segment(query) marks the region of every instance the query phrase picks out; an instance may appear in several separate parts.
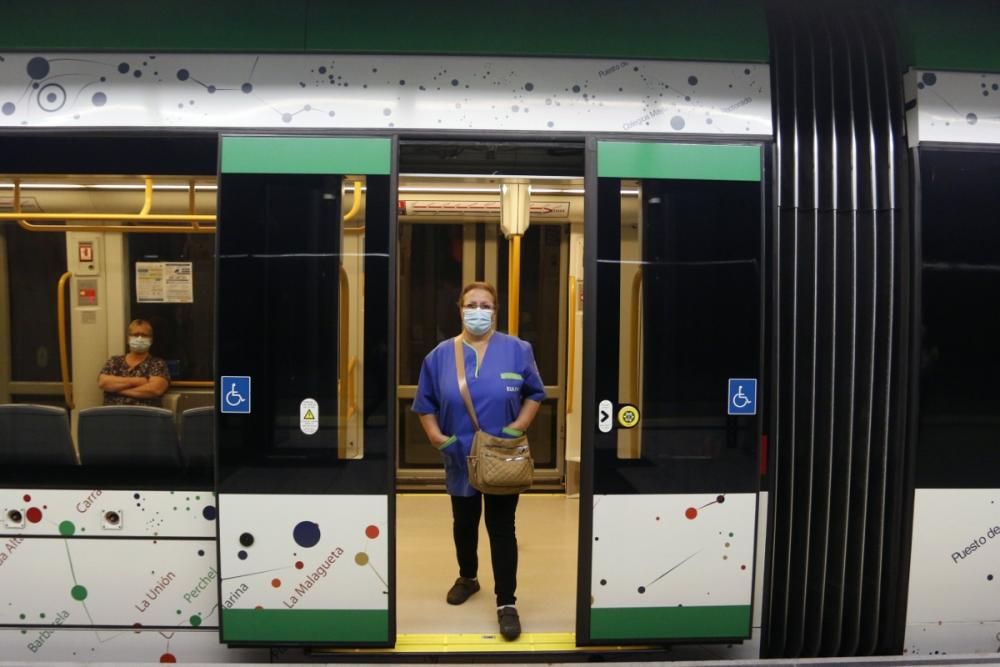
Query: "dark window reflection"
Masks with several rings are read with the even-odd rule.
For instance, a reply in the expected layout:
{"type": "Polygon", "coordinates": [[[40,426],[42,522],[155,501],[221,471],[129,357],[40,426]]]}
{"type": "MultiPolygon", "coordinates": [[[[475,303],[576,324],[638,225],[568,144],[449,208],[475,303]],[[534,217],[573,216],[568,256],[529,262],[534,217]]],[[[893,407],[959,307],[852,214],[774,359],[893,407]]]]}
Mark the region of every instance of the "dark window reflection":
{"type": "MultiPolygon", "coordinates": [[[[732,377],[759,378],[761,208],[759,183],[645,180],[641,183],[640,254],[641,259],[642,411],[638,442],[626,458],[616,458],[615,437],[599,438],[595,488],[600,493],[735,492],[756,489],[758,445],[757,417],[727,417],[727,380],[732,377]]],[[[629,365],[630,356],[619,350],[617,320],[627,315],[624,301],[619,312],[609,309],[600,315],[617,321],[600,328],[599,363],[616,365],[600,377],[617,378],[617,364],[629,365]]],[[[618,262],[624,254],[618,244],[604,243],[598,252],[605,265],[601,280],[612,283],[622,280],[606,261],[618,262]]],[[[600,225],[621,225],[621,201],[617,206],[601,205],[600,225]]],[[[607,297],[631,292],[631,284],[600,288],[607,297]]],[[[618,181],[602,184],[601,196],[617,196],[618,181]]],[[[633,393],[630,385],[619,387],[614,395],[625,398],[633,393]]],[[[609,391],[598,387],[602,397],[609,391]]]]}
{"type": "Polygon", "coordinates": [[[440,341],[458,334],[460,330],[460,320],[456,302],[462,287],[463,229],[462,224],[404,224],[401,230],[399,292],[400,383],[406,385],[417,385],[422,360],[440,341]]]}
{"type": "Polygon", "coordinates": [[[128,236],[130,284],[130,319],[140,318],[150,321],[154,329],[154,342],[152,353],[164,359],[167,363],[173,380],[209,380],[212,376],[212,351],[214,308],[214,235],[132,234],[128,236]],[[137,297],[135,275],[136,262],[191,262],[193,273],[193,303],[139,303],[137,297]]]}
{"type": "MultiPolygon", "coordinates": [[[[15,381],[61,381],[57,323],[57,283],[67,267],[65,234],[59,233],[35,233],[24,230],[13,224],[5,224],[2,233],[6,236],[10,283],[11,359],[11,379],[15,381]]],[[[67,297],[66,321],[69,322],[69,307],[73,300],[67,297]]]]}
{"type": "Polygon", "coordinates": [[[920,413],[917,466],[917,486],[996,487],[994,471],[1000,463],[1000,394],[997,390],[1000,366],[997,344],[1000,338],[1000,225],[997,217],[1000,210],[1000,192],[992,182],[992,175],[1000,172],[1000,152],[983,153],[921,150],[921,233],[922,239],[920,351],[920,413]]]}

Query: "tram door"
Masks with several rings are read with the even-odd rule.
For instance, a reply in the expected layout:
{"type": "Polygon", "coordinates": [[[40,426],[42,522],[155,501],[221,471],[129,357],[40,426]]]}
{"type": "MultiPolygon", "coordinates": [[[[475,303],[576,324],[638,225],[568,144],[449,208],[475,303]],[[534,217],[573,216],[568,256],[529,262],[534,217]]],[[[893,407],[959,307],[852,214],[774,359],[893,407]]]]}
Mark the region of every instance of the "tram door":
{"type": "Polygon", "coordinates": [[[650,144],[600,141],[591,146],[589,175],[585,252],[585,297],[583,457],[577,635],[579,644],[667,642],[691,640],[738,640],[750,636],[761,431],[762,216],[761,147],[756,145],[650,144]]]}
{"type": "Polygon", "coordinates": [[[392,336],[393,294],[391,139],[355,137],[225,136],[221,140],[218,234],[216,356],[218,539],[220,575],[221,641],[232,644],[310,644],[389,647],[395,642],[394,575],[394,494],[391,449],[393,438],[392,336]]]}
{"type": "Polygon", "coordinates": [[[564,475],[565,431],[566,319],[571,222],[583,222],[579,182],[509,183],[422,179],[403,175],[400,179],[398,365],[397,409],[400,428],[397,466],[401,486],[443,484],[444,477],[439,454],[429,445],[417,419],[411,410],[422,360],[439,342],[460,332],[457,299],[463,285],[478,279],[496,285],[499,297],[498,328],[531,342],[548,395],[528,433],[536,465],[536,488],[559,488],[564,475]],[[520,188],[528,225],[505,222],[516,203],[514,188],[520,188]]]}

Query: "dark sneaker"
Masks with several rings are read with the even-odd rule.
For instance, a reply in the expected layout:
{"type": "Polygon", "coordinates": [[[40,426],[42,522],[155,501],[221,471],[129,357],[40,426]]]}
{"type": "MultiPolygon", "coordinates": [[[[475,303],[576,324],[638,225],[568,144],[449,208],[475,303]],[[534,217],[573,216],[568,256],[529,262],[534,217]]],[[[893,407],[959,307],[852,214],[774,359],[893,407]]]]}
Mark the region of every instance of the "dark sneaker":
{"type": "Polygon", "coordinates": [[[480,590],[480,585],[476,579],[471,579],[459,577],[448,592],[446,598],[448,603],[454,605],[459,605],[463,603],[473,594],[480,590]]]}
{"type": "Polygon", "coordinates": [[[508,640],[513,640],[518,638],[521,633],[521,627],[517,610],[511,606],[506,606],[497,610],[498,619],[501,635],[508,640]]]}

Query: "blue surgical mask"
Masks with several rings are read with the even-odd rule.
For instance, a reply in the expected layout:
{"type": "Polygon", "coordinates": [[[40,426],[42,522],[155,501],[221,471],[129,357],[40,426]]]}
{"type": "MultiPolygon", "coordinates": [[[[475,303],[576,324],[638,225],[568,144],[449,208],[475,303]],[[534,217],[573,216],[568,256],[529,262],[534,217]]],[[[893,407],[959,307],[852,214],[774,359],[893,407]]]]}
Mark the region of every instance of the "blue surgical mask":
{"type": "Polygon", "coordinates": [[[492,311],[488,310],[467,308],[462,310],[464,326],[469,333],[479,336],[485,334],[490,331],[492,324],[492,311]]]}

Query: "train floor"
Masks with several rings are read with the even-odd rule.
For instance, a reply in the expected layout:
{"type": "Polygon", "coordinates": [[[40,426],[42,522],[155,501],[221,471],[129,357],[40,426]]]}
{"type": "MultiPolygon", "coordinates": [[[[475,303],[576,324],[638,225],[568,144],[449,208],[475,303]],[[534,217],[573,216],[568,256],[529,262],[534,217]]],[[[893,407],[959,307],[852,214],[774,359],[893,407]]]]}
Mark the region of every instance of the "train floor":
{"type": "MultiPolygon", "coordinates": [[[[458,574],[452,534],[450,501],[446,494],[398,494],[397,499],[397,634],[404,635],[446,634],[496,634],[497,626],[493,581],[485,523],[481,521],[479,551],[481,590],[460,607],[446,604],[445,596],[458,574]]],[[[515,520],[519,551],[517,605],[524,633],[570,633],[575,631],[576,587],[579,500],[562,494],[523,494],[520,499],[515,520]]]]}

